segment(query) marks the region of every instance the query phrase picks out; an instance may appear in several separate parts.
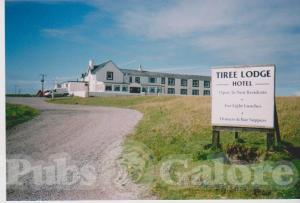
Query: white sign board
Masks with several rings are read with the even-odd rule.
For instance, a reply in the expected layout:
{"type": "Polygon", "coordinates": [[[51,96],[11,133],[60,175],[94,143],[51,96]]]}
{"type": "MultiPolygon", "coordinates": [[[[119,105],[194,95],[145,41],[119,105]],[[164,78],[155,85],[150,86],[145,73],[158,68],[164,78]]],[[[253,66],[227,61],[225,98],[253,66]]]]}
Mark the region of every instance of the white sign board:
{"type": "Polygon", "coordinates": [[[211,68],[212,86],[212,126],[218,126],[242,127],[263,128],[274,128],[274,99],[275,69],[275,65],[263,65],[261,66],[243,66],[237,67],[215,68],[211,68]]]}

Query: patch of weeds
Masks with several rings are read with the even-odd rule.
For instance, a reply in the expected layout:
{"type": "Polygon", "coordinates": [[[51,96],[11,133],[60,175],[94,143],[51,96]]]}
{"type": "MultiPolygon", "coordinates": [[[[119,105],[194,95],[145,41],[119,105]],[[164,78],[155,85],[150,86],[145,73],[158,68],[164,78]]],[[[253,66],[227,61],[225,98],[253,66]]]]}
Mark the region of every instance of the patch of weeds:
{"type": "Polygon", "coordinates": [[[198,160],[205,160],[217,158],[223,157],[223,153],[224,155],[222,148],[218,148],[213,146],[209,144],[210,145],[205,145],[203,150],[200,150],[193,154],[193,160],[197,161],[198,160]]]}
{"type": "Polygon", "coordinates": [[[17,125],[30,120],[39,115],[40,111],[36,109],[23,105],[15,104],[11,104],[7,103],[6,106],[6,129],[10,129],[17,125]]]}
{"type": "Polygon", "coordinates": [[[264,156],[264,150],[260,149],[259,149],[256,147],[250,147],[242,144],[236,143],[232,143],[234,144],[229,144],[226,146],[224,151],[229,159],[234,162],[235,161],[239,161],[248,163],[252,163],[257,161],[262,158],[261,157],[263,154],[264,156]]]}
{"type": "Polygon", "coordinates": [[[235,139],[235,142],[238,143],[245,143],[244,139],[243,139],[239,137],[240,138],[235,139]]]}

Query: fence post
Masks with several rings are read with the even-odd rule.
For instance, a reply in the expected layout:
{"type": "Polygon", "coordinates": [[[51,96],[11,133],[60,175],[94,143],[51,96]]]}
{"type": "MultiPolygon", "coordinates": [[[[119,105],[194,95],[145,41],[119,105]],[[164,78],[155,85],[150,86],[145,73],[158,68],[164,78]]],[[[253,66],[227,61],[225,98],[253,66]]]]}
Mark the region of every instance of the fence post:
{"type": "Polygon", "coordinates": [[[216,130],[213,130],[212,139],[212,144],[213,146],[218,147],[220,146],[220,131],[216,130]]]}
{"type": "Polygon", "coordinates": [[[267,149],[268,151],[274,147],[274,141],[275,143],[274,136],[274,132],[268,132],[267,135],[267,149]]]}
{"type": "Polygon", "coordinates": [[[239,137],[239,132],[236,131],[235,134],[235,140],[238,141],[239,137]]]}

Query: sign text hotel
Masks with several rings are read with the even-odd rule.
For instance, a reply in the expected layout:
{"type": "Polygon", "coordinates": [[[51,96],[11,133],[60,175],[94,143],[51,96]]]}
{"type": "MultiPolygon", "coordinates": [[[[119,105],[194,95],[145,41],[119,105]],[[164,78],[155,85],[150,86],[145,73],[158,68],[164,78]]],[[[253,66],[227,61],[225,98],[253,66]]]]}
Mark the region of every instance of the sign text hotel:
{"type": "Polygon", "coordinates": [[[237,67],[215,68],[211,68],[212,84],[212,126],[218,126],[242,127],[265,128],[274,128],[274,92],[275,70],[275,65],[263,65],[261,66],[243,66],[237,67]]]}

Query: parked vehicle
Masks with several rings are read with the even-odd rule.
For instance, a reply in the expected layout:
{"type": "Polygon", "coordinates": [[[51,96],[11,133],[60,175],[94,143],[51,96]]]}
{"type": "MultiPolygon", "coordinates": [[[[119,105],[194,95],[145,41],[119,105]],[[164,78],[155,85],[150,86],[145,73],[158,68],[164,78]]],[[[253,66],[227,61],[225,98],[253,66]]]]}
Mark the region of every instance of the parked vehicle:
{"type": "Polygon", "coordinates": [[[50,98],[52,97],[52,91],[54,92],[54,97],[64,97],[69,95],[67,91],[65,91],[54,89],[55,90],[48,90],[44,92],[44,96],[50,98]]]}

